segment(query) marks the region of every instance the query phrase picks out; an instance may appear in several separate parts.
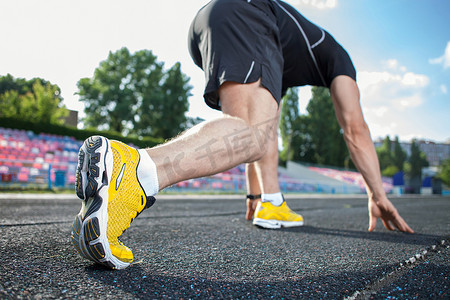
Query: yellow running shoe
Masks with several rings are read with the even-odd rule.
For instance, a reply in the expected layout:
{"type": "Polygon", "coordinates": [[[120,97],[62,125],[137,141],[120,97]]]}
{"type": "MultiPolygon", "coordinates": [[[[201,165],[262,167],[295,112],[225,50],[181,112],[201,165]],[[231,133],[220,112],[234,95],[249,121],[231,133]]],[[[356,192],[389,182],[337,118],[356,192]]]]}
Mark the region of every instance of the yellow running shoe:
{"type": "Polygon", "coordinates": [[[138,168],[141,160],[139,151],[120,142],[97,136],[92,136],[85,141],[80,150],[76,178],[76,192],[78,197],[83,200],[81,209],[73,224],[72,235],[72,241],[77,251],[84,257],[93,261],[114,269],[124,269],[133,261],[133,255],[131,250],[120,242],[119,238],[137,216],[146,208],[150,207],[155,201],[154,197],[146,195],[138,178],[138,168]]]}
{"type": "Polygon", "coordinates": [[[302,226],[304,223],[302,216],[294,212],[287,206],[286,201],[283,201],[282,205],[278,206],[273,205],[271,202],[264,202],[260,201],[256,207],[254,216],[253,220],[253,224],[263,228],[272,229],[277,229],[282,227],[291,227],[302,226]]]}

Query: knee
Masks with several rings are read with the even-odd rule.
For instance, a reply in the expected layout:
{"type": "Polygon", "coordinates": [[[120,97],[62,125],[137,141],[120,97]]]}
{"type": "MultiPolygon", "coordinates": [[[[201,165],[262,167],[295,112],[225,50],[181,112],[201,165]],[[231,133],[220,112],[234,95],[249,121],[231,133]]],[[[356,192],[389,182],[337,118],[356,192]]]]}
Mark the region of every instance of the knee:
{"type": "MultiPolygon", "coordinates": [[[[240,156],[245,162],[250,163],[262,159],[272,148],[271,141],[273,140],[277,141],[277,124],[276,119],[253,124],[242,118],[225,115],[222,119],[217,119],[213,122],[223,122],[218,127],[224,128],[223,139],[227,150],[231,150],[233,154],[240,156]]],[[[212,125],[212,122],[203,125],[206,127],[212,125]]],[[[216,129],[217,127],[210,127],[216,129]]]]}
{"type": "Polygon", "coordinates": [[[253,162],[258,161],[264,158],[267,152],[267,148],[260,149],[259,147],[254,147],[259,149],[255,149],[255,151],[253,151],[253,154],[251,158],[250,157],[250,162],[253,162]]]}
{"type": "Polygon", "coordinates": [[[257,161],[263,159],[267,159],[271,160],[274,159],[278,159],[278,143],[277,126],[277,122],[272,122],[274,123],[268,124],[263,130],[254,126],[252,128],[253,136],[255,137],[252,148],[253,150],[253,157],[252,161],[257,161]]]}
{"type": "Polygon", "coordinates": [[[259,161],[263,159],[277,159],[278,155],[277,142],[270,134],[266,134],[258,136],[258,134],[262,134],[259,132],[254,132],[255,137],[252,144],[248,146],[252,148],[251,155],[252,153],[250,162],[259,161]]]}

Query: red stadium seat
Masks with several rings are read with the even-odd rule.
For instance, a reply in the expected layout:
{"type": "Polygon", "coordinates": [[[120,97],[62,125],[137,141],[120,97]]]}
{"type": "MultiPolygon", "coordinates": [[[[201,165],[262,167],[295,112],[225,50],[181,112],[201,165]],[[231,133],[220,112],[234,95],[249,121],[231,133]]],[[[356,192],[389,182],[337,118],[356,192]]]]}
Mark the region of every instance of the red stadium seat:
{"type": "Polygon", "coordinates": [[[17,177],[17,180],[20,182],[28,182],[29,178],[29,175],[26,173],[19,173],[17,177]]]}

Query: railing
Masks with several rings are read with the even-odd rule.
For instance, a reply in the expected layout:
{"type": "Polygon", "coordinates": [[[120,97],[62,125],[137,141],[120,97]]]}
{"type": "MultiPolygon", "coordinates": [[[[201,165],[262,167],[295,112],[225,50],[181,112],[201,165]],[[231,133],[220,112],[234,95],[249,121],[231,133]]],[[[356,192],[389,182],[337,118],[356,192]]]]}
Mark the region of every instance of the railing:
{"type": "MultiPolygon", "coordinates": [[[[41,164],[41,169],[34,161],[24,160],[16,160],[0,159],[0,187],[12,188],[16,187],[27,188],[66,188],[73,189],[75,182],[75,176],[77,163],[73,162],[45,163],[41,164]]],[[[213,176],[187,180],[176,184],[166,189],[167,191],[180,192],[216,192],[245,193],[246,189],[246,180],[244,174],[225,174],[221,173],[213,176]]],[[[315,180],[299,180],[282,176],[279,179],[280,188],[283,193],[316,193],[339,194],[353,194],[364,193],[364,190],[357,186],[350,186],[347,184],[334,184],[326,183],[315,180]]]]}
{"type": "Polygon", "coordinates": [[[7,188],[21,187],[22,188],[46,188],[50,189],[54,187],[65,188],[72,188],[75,183],[75,172],[77,164],[75,163],[52,163],[36,164],[35,162],[27,160],[14,160],[0,159],[0,187],[7,188]],[[41,164],[41,169],[36,167],[41,164]]]}
{"type": "MultiPolygon", "coordinates": [[[[184,181],[174,185],[166,189],[168,191],[180,192],[187,191],[200,191],[223,192],[228,192],[239,193],[246,192],[246,183],[245,176],[240,174],[231,175],[227,174],[227,179],[226,180],[222,178],[221,174],[217,174],[217,175],[184,181]]],[[[338,194],[358,194],[363,193],[366,191],[357,186],[350,186],[347,184],[331,184],[313,180],[300,180],[281,177],[279,181],[280,188],[283,193],[315,193],[338,194]]]]}
{"type": "MultiPolygon", "coordinates": [[[[45,134],[35,134],[30,131],[0,128],[0,187],[12,188],[17,187],[28,188],[32,187],[47,188],[59,187],[64,188],[74,188],[78,156],[78,150],[82,142],[68,136],[57,136],[45,134]]],[[[213,176],[189,180],[177,184],[167,189],[174,191],[203,191],[240,193],[246,190],[246,183],[243,164],[229,171],[213,176]]],[[[278,182],[283,193],[334,193],[338,194],[355,193],[364,193],[364,188],[347,184],[332,183],[318,180],[300,180],[281,175],[278,182]]]]}

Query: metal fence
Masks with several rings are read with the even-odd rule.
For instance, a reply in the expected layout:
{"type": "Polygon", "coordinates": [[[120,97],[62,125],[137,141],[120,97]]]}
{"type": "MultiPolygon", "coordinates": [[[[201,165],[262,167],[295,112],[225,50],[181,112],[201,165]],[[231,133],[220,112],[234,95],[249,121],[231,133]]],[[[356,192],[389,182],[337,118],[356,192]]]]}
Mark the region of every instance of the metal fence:
{"type": "MultiPolygon", "coordinates": [[[[39,166],[35,162],[28,160],[16,160],[0,159],[0,187],[11,189],[16,188],[34,188],[47,189],[57,188],[70,189],[74,188],[77,162],[55,163],[45,163],[39,166]]],[[[221,173],[213,176],[192,179],[178,183],[166,189],[167,191],[178,192],[220,192],[241,193],[246,192],[246,180],[244,174],[225,174],[221,173]]],[[[362,193],[365,191],[357,186],[351,187],[347,184],[336,184],[324,183],[314,180],[300,180],[289,178],[281,177],[279,181],[281,191],[284,193],[317,193],[340,194],[349,194],[362,193]]]]}
{"type": "Polygon", "coordinates": [[[72,188],[75,183],[75,172],[76,164],[49,164],[41,168],[32,167],[26,167],[32,163],[28,161],[13,161],[0,159],[0,187],[5,189],[24,188],[46,188],[51,189],[55,187],[58,188],[72,188]],[[18,167],[19,164],[23,166],[18,167]]]}
{"type": "MultiPolygon", "coordinates": [[[[38,188],[42,189],[61,188],[74,188],[78,156],[78,151],[82,143],[72,137],[43,134],[36,134],[30,131],[0,128],[0,187],[4,189],[23,188],[38,188]]],[[[241,193],[246,191],[246,182],[244,172],[244,166],[241,165],[233,169],[213,176],[188,180],[174,185],[166,190],[183,192],[190,191],[204,191],[241,193]]],[[[285,176],[280,176],[279,182],[282,192],[287,193],[334,193],[338,194],[357,193],[364,193],[363,189],[357,185],[351,186],[345,183],[339,184],[332,184],[318,180],[298,179],[285,176]]]]}

